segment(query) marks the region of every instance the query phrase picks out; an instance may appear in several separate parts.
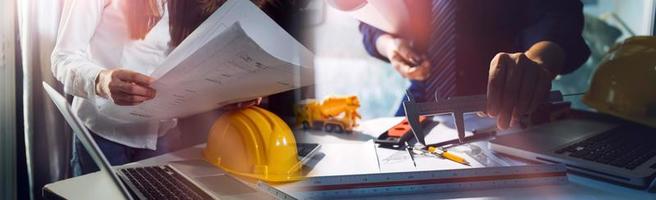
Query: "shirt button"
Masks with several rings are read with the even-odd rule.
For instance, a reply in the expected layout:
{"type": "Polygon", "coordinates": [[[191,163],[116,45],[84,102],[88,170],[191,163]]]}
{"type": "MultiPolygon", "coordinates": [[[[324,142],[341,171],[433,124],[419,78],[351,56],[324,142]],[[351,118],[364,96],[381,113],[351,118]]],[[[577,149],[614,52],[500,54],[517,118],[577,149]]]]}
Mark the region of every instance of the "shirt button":
{"type": "Polygon", "coordinates": [[[463,77],[465,74],[466,73],[462,70],[459,70],[458,72],[458,76],[463,77]]]}

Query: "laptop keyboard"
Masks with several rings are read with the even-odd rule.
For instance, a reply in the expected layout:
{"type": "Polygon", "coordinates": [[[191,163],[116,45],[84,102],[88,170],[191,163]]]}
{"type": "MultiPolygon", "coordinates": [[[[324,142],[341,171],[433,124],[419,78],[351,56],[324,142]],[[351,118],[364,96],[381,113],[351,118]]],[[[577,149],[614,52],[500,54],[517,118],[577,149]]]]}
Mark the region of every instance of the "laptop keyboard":
{"type": "Polygon", "coordinates": [[[212,199],[212,198],[168,166],[153,166],[151,167],[145,167],[127,168],[119,169],[147,199],[183,199],[187,200],[208,199],[212,199]]]}
{"type": "Polygon", "coordinates": [[[656,134],[654,134],[652,129],[647,128],[619,126],[606,132],[597,135],[568,146],[564,148],[557,150],[556,153],[561,154],[568,153],[569,156],[577,158],[596,162],[632,170],[644,163],[656,155],[656,146],[653,144],[656,139],[656,134]]]}

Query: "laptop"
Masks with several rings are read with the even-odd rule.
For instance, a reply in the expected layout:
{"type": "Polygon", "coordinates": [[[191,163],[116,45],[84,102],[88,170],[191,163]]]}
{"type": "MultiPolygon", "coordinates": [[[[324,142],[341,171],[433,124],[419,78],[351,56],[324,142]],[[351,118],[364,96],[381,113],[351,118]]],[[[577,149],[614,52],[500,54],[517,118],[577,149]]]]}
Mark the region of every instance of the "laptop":
{"type": "Polygon", "coordinates": [[[561,163],[566,165],[569,171],[639,189],[648,189],[653,192],[656,182],[656,129],[631,123],[612,123],[589,119],[567,119],[544,125],[537,126],[515,133],[499,136],[491,141],[491,149],[500,153],[528,160],[546,163],[561,163]]]}
{"type": "MultiPolygon", "coordinates": [[[[218,199],[222,198],[257,199],[271,199],[272,197],[267,193],[259,191],[241,181],[234,178],[218,168],[203,160],[193,160],[172,162],[164,165],[146,166],[128,166],[112,167],[80,119],[72,110],[66,99],[49,85],[43,81],[43,87],[64,117],[93,160],[100,167],[100,172],[111,179],[114,184],[120,191],[125,199],[218,199]]],[[[299,160],[303,163],[308,161],[321,146],[317,144],[305,144],[297,143],[299,160]]]]}

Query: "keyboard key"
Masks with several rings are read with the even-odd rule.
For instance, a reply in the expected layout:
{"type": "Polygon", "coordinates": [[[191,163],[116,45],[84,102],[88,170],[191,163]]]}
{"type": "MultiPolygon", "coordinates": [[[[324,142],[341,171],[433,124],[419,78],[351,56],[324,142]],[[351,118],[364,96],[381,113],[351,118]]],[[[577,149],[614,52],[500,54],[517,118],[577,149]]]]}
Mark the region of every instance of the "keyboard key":
{"type": "Polygon", "coordinates": [[[136,187],[135,189],[139,191],[148,199],[197,199],[212,199],[208,195],[173,170],[167,166],[158,166],[154,167],[143,167],[123,169],[120,170],[131,183],[136,187]]]}
{"type": "Polygon", "coordinates": [[[650,134],[654,130],[642,127],[635,127],[621,126],[610,130],[557,150],[554,152],[560,154],[570,153],[568,155],[572,157],[629,169],[635,169],[656,155],[656,148],[646,141],[656,141],[656,135],[650,134]]]}

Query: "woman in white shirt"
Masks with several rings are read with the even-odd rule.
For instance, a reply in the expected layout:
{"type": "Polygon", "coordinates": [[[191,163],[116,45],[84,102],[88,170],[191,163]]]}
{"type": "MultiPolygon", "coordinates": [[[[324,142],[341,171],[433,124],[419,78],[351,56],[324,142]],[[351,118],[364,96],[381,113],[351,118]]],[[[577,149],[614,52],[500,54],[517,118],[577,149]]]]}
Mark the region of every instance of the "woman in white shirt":
{"type": "MultiPolygon", "coordinates": [[[[105,116],[96,108],[97,102],[108,100],[118,105],[131,106],[153,99],[157,93],[150,85],[153,79],[143,74],[148,74],[163,61],[169,51],[177,45],[224,2],[224,0],[115,0],[68,0],[66,4],[61,21],[56,45],[52,55],[52,71],[57,80],[63,83],[65,93],[73,95],[73,109],[86,125],[93,133],[95,139],[112,165],[118,165],[150,157],[176,149],[176,140],[180,138],[180,132],[177,128],[178,119],[173,119],[140,123],[122,123],[105,116]]],[[[74,159],[78,159],[82,173],[92,172],[96,167],[77,141],[74,159]]],[[[262,8],[268,6],[269,2],[265,0],[252,1],[262,8]]],[[[241,105],[253,105],[255,101],[241,105]]]]}

